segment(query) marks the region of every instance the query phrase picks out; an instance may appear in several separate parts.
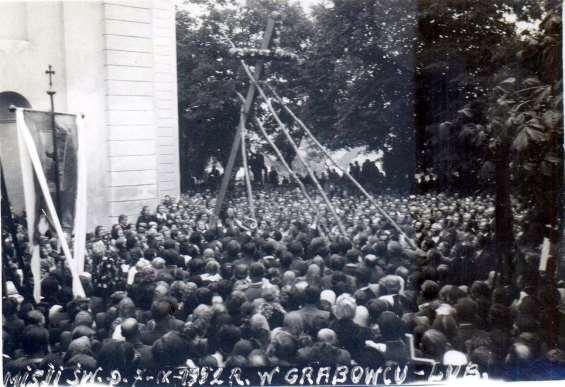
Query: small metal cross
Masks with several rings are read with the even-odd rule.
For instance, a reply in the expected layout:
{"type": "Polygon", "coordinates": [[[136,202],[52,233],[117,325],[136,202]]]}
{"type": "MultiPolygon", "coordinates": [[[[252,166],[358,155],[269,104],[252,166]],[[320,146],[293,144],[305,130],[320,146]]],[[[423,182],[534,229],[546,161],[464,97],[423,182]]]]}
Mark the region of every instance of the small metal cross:
{"type": "Polygon", "coordinates": [[[49,65],[48,68],[49,69],[45,71],[45,74],[48,74],[49,78],[49,88],[53,87],[52,86],[52,77],[55,73],[55,71],[53,70],[51,65],[49,65]]]}

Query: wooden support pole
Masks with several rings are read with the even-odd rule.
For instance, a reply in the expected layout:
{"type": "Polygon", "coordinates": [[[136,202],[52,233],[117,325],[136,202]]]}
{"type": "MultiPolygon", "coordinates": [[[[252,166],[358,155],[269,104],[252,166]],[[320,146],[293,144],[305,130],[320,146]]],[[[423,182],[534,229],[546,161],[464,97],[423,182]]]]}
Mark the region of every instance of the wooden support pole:
{"type": "Polygon", "coordinates": [[[306,188],[303,183],[300,179],[287,163],[282,154],[280,150],[273,141],[269,138],[267,133],[263,125],[255,116],[254,121],[260,130],[263,136],[276,154],[278,159],[288,172],[291,177],[295,180],[309,204],[311,208],[313,208],[319,220],[321,216],[320,210],[317,204],[312,199],[308,193],[306,188]]]}
{"type": "Polygon", "coordinates": [[[413,249],[418,249],[416,243],[410,238],[406,234],[400,227],[378,204],[372,196],[346,169],[341,167],[331,156],[323,146],[313,135],[309,129],[300,118],[298,118],[290,108],[286,105],[282,99],[270,85],[267,85],[273,95],[277,101],[283,108],[299,125],[306,133],[309,137],[319,148],[330,162],[344,174],[368,199],[371,203],[381,214],[395,229],[400,234],[403,236],[413,249]]]}
{"type": "Polygon", "coordinates": [[[300,154],[298,147],[292,137],[288,132],[284,124],[280,119],[280,118],[273,107],[269,99],[261,87],[257,82],[246,63],[242,59],[241,61],[242,65],[253,86],[254,84],[261,97],[265,102],[274,119],[293,148],[296,154],[296,156],[303,165],[307,171],[314,184],[322,196],[337,223],[339,229],[343,236],[347,236],[346,230],[340,218],[324,190],[323,189],[320,184],[314,173],[300,154]]]}
{"type": "MultiPolygon", "coordinates": [[[[246,124],[247,119],[255,98],[255,87],[253,83],[251,83],[248,89],[246,99],[243,110],[244,114],[240,116],[240,122],[235,134],[227,164],[224,170],[224,175],[221,184],[220,190],[217,197],[215,210],[210,218],[209,227],[215,227],[224,202],[227,190],[233,171],[241,139],[240,131],[246,124]]],[[[269,49],[271,44],[274,30],[275,22],[273,18],[269,18],[262,43],[261,49],[269,49]]],[[[263,71],[264,61],[260,60],[256,62],[255,71],[257,79],[260,79],[263,71]]]]}
{"type": "Polygon", "coordinates": [[[310,205],[314,206],[316,204],[309,195],[303,183],[295,172],[291,168],[284,158],[280,150],[273,141],[269,138],[264,126],[261,121],[254,117],[254,121],[260,130],[263,136],[276,154],[278,159],[288,172],[289,174],[296,182],[301,189],[310,205]]]}
{"type": "MultiPolygon", "coordinates": [[[[314,210],[319,219],[321,217],[320,209],[317,204],[312,199],[308,193],[306,188],[303,183],[298,176],[292,169],[285,159],[277,145],[270,139],[262,122],[256,117],[254,117],[254,121],[263,136],[269,145],[273,150],[275,154],[283,166],[288,172],[290,177],[296,182],[304,196],[308,202],[310,207],[314,210]]],[[[243,102],[245,99],[240,93],[236,93],[243,102]]],[[[323,232],[320,228],[320,231],[323,235],[323,232]]],[[[326,237],[325,235],[322,236],[326,237]]]]}
{"type": "MultiPolygon", "coordinates": [[[[242,125],[240,128],[241,144],[241,151],[246,185],[248,197],[248,201],[251,218],[256,221],[255,210],[253,195],[251,184],[247,159],[246,140],[246,127],[242,125]]],[[[241,116],[240,121],[243,122],[243,118],[241,116]]],[[[242,108],[241,115],[244,114],[243,110],[242,108]]]]}

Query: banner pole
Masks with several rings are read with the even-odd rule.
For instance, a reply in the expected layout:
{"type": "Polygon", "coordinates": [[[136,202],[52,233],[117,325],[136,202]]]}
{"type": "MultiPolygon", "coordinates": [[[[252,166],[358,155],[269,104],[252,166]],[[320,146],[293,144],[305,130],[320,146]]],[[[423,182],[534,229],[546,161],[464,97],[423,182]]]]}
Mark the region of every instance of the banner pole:
{"type": "Polygon", "coordinates": [[[61,202],[59,166],[58,149],[58,145],[55,121],[54,96],[56,93],[52,88],[52,77],[55,73],[55,72],[50,64],[45,72],[49,77],[49,89],[46,93],[49,95],[50,101],[50,111],[51,119],[52,139],[53,152],[54,172],[54,179],[56,195],[55,196],[55,205],[58,215],[62,217],[61,210],[61,202]]]}

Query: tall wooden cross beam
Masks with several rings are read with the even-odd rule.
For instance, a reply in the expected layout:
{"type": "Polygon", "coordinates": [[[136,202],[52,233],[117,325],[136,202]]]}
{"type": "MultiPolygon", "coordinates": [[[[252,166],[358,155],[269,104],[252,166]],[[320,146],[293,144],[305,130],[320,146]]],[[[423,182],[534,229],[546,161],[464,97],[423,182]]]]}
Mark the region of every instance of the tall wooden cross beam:
{"type": "MultiPolygon", "coordinates": [[[[237,155],[241,142],[241,132],[245,127],[255,98],[256,90],[254,84],[250,83],[243,108],[243,112],[240,116],[240,121],[233,140],[232,146],[227,165],[225,169],[219,192],[217,198],[214,213],[210,218],[209,227],[215,227],[223,205],[230,180],[232,176],[237,155]]],[[[275,23],[274,18],[269,18],[260,49],[268,50],[271,46],[275,23]]],[[[254,75],[256,80],[260,79],[263,72],[264,60],[260,59],[256,62],[254,75]]]]}

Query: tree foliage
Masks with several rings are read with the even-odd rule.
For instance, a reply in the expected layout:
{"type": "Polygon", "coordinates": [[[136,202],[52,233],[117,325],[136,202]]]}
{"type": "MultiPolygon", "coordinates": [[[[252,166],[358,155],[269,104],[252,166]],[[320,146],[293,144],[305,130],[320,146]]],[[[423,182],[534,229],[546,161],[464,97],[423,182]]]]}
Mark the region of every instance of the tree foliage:
{"type": "MultiPolygon", "coordinates": [[[[197,175],[208,156],[215,156],[223,162],[227,157],[239,115],[239,104],[234,91],[244,92],[248,84],[236,58],[229,55],[230,44],[223,38],[228,35],[238,46],[249,52],[259,48],[267,17],[274,12],[279,15],[274,47],[300,57],[300,62],[272,61],[266,67],[266,80],[288,99],[288,104],[312,129],[321,142],[331,148],[364,145],[384,151],[384,167],[390,185],[410,189],[410,178],[417,172],[430,171],[439,177],[442,188],[468,191],[491,186],[495,178],[496,148],[507,128],[513,180],[552,177],[562,155],[555,145],[556,132],[548,129],[544,122],[554,121],[558,132],[562,124],[559,116],[547,112],[548,105],[560,105],[560,65],[561,35],[559,14],[536,0],[467,1],[449,0],[329,0],[314,8],[309,16],[295,3],[284,0],[249,0],[245,8],[232,1],[192,0],[207,8],[203,17],[193,18],[186,12],[179,12],[177,24],[181,134],[186,162],[197,175]]],[[[275,141],[290,159],[292,151],[281,136],[275,136],[275,141]]],[[[289,118],[281,110],[281,116],[299,141],[300,137],[289,118]]],[[[257,115],[267,117],[263,107],[258,106],[257,115]]]]}
{"type": "MultiPolygon", "coordinates": [[[[200,177],[208,159],[213,156],[225,165],[239,119],[240,103],[235,91],[245,93],[248,83],[238,59],[229,53],[231,47],[227,36],[239,47],[256,48],[260,46],[267,18],[275,12],[279,14],[277,33],[273,45],[287,48],[296,55],[303,55],[311,35],[311,24],[300,7],[286,1],[270,0],[253,0],[248,2],[248,7],[239,7],[235,1],[198,1],[187,2],[204,6],[205,13],[197,18],[192,16],[189,11],[180,9],[177,13],[177,49],[180,129],[181,163],[185,180],[188,174],[200,177]]],[[[265,72],[271,80],[278,80],[283,94],[292,97],[303,94],[300,69],[275,62],[267,64],[265,72]]]]}
{"type": "Polygon", "coordinates": [[[446,120],[432,125],[428,128],[429,140],[426,150],[433,157],[442,157],[442,152],[454,151],[445,156],[450,165],[443,170],[437,167],[438,173],[448,175],[455,172],[468,175],[472,180],[471,185],[476,186],[480,183],[477,179],[488,185],[494,184],[494,162],[500,152],[510,152],[513,190],[527,200],[538,200],[548,191],[548,184],[559,181],[563,124],[561,112],[563,95],[561,69],[561,19],[557,12],[548,10],[537,32],[526,32],[505,49],[506,60],[495,69],[485,82],[489,87],[479,96],[466,103],[446,120]]]}
{"type": "Polygon", "coordinates": [[[550,235],[545,226],[558,227],[560,220],[560,193],[562,189],[563,153],[563,119],[562,115],[563,101],[562,67],[561,24],[560,9],[548,7],[545,11],[545,15],[538,30],[525,30],[521,36],[514,36],[505,48],[493,55],[497,65],[485,78],[483,92],[468,102],[447,120],[430,126],[429,140],[424,149],[432,158],[437,156],[435,145],[442,149],[455,151],[445,155],[446,164],[436,163],[438,173],[443,176],[460,175],[464,186],[475,187],[482,182],[484,188],[492,188],[496,195],[496,233],[497,253],[504,259],[505,277],[508,281],[511,277],[513,215],[511,209],[511,199],[518,199],[528,207],[528,228],[523,230],[532,246],[538,246],[544,236],[550,235]]]}

